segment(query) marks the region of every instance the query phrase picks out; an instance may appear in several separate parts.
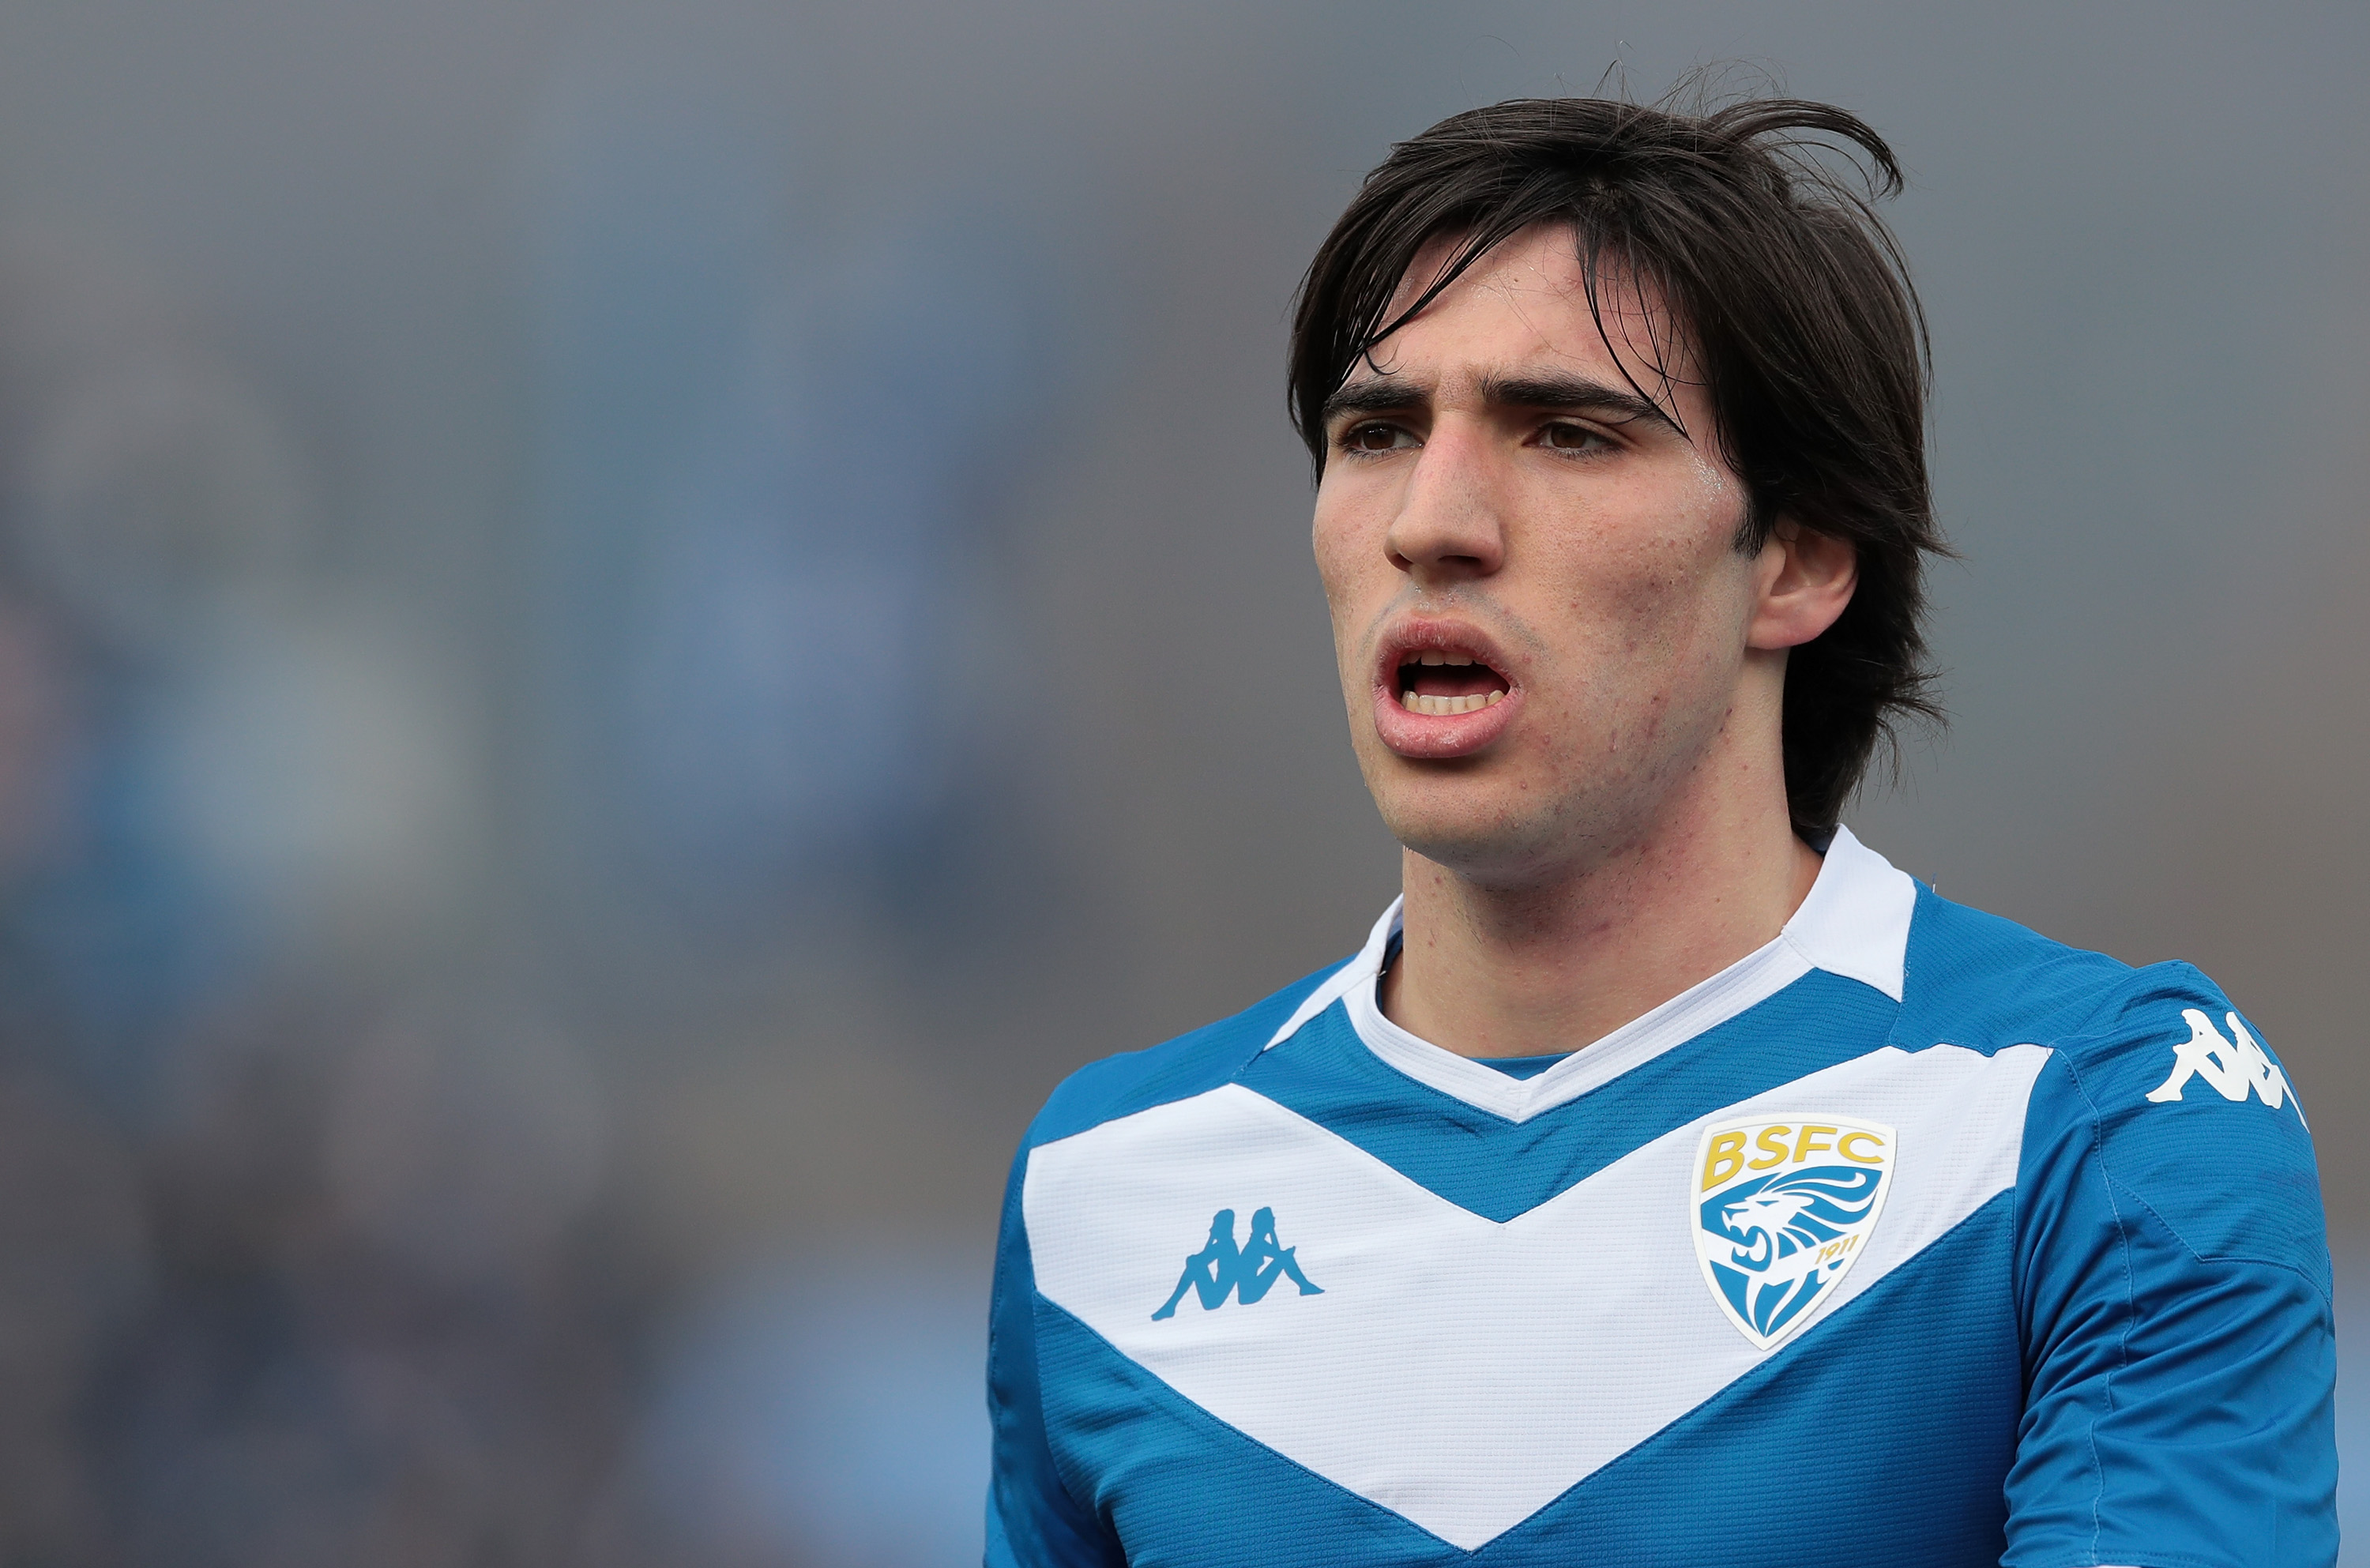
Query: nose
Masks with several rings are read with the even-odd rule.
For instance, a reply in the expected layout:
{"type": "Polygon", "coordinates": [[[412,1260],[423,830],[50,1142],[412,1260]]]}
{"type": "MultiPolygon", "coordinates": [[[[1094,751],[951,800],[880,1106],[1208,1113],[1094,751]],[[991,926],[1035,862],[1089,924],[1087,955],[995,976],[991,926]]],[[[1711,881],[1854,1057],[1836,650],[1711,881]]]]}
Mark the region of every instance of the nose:
{"type": "Polygon", "coordinates": [[[1501,496],[1487,438],[1458,421],[1444,420],[1427,436],[1384,543],[1393,565],[1425,588],[1488,577],[1503,567],[1506,548],[1501,496]]]}

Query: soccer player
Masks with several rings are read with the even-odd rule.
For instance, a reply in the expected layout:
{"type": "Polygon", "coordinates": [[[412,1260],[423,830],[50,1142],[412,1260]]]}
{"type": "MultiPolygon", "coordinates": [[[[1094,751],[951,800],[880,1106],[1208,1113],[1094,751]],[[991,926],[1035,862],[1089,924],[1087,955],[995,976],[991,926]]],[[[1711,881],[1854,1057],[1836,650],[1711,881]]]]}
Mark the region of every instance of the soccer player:
{"type": "Polygon", "coordinates": [[[2305,1565],[2334,1561],[2333,1353],[2324,1228],[2305,1111],[2259,1033],[2202,973],[2177,963],[2134,969],[1944,900],[1858,842],[1837,819],[1892,720],[1925,709],[1920,567],[1937,548],[1923,450],[1923,324],[1895,247],[1868,202],[1900,183],[1893,155],[1858,120],[1814,103],[1749,101],[1699,117],[1586,98],[1511,102],[1457,116],[1392,150],[1322,246],[1302,286],[1290,353],[1292,404],[1318,470],[1314,529],[1356,757],[1404,857],[1403,892],[1353,957],[1195,1033],[1077,1072],[1032,1124],[1012,1174],[992,1309],[990,1564],[1720,1564],[2305,1565]],[[1819,139],[1864,159],[1865,188],[1806,148],[1819,139]]]}

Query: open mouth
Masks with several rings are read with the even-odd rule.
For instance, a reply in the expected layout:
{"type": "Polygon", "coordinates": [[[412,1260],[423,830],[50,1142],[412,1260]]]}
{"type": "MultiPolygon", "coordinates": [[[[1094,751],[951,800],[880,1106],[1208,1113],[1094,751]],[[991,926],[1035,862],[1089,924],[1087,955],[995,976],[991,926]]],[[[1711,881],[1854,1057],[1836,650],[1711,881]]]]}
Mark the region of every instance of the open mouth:
{"type": "Polygon", "coordinates": [[[1478,711],[1505,699],[1512,687],[1505,675],[1469,653],[1451,649],[1409,649],[1398,667],[1393,687],[1399,706],[1409,713],[1428,717],[1449,717],[1478,711]]]}
{"type": "Polygon", "coordinates": [[[1459,621],[1412,617],[1395,626],[1377,652],[1373,713],[1375,737],[1389,750],[1416,762],[1439,762],[1474,756],[1498,744],[1514,724],[1526,699],[1507,659],[1479,628],[1459,621]]]}

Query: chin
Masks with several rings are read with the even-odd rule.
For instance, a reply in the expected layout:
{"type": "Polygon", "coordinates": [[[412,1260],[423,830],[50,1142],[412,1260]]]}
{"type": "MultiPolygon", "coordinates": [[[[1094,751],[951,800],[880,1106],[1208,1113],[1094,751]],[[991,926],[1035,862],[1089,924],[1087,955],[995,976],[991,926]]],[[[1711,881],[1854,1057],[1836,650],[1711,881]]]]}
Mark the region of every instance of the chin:
{"type": "Polygon", "coordinates": [[[1386,767],[1372,790],[1386,827],[1404,848],[1478,886],[1511,890],[1551,882],[1617,856],[1648,836],[1664,792],[1633,773],[1602,774],[1581,782],[1529,771],[1525,779],[1473,768],[1414,778],[1386,767]]]}
{"type": "Polygon", "coordinates": [[[1539,880],[1564,858],[1559,813],[1540,813],[1529,797],[1523,799],[1529,811],[1517,810],[1513,801],[1487,798],[1496,792],[1427,790],[1421,799],[1382,802],[1382,817],[1392,836],[1407,850],[1479,885],[1511,887],[1539,880]]]}

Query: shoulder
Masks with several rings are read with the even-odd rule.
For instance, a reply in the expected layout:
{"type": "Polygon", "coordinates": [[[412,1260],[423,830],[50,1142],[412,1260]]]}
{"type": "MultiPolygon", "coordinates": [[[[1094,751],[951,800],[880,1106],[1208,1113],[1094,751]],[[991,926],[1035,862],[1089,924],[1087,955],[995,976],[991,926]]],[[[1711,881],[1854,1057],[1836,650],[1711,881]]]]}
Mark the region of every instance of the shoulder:
{"type": "Polygon", "coordinates": [[[1988,1053],[2011,1044],[2041,1045],[2059,1056],[2102,1107],[2133,1100],[2157,1104],[2184,1101],[2185,1093],[2161,1081],[2181,1068],[2226,1101],[2253,1097],[2273,1110],[2288,1103],[2294,1093],[2270,1048],[2221,987],[2193,964],[2170,961],[2136,968],[2107,955],[2058,943],[2011,921],[1950,902],[1921,885],[1905,961],[1903,1012],[1895,1041],[1905,1046],[1949,1043],[1988,1053]]]}
{"type": "Polygon", "coordinates": [[[1072,1136],[1109,1121],[1207,1091],[1231,1080],[1260,1055],[1278,1028],[1307,997],[1350,960],[1344,959],[1292,983],[1241,1011],[1149,1048],[1109,1056],[1076,1070],[1056,1088],[1029,1130],[1023,1149],[1072,1136]]]}
{"type": "Polygon", "coordinates": [[[2087,1030],[2101,1012],[2112,1010],[2138,971],[2108,955],[2059,943],[2012,921],[1949,900],[1920,883],[1904,957],[1903,1010],[1898,1032],[1904,1046],[1945,1042],[1987,1052],[2013,1044],[2053,1046],[2087,1030]]]}
{"type": "Polygon", "coordinates": [[[2051,1055],[2034,1085],[2024,1131],[2023,1181],[2028,1206],[2042,1201],[2041,1189],[2100,1180],[2102,1202],[2146,1209],[2198,1260],[2251,1261],[2295,1268],[2326,1288],[2326,1258],[2316,1163],[2304,1110],[2271,1043],[2214,980],[2187,962],[2137,966],[2052,941],[2014,923],[1948,902],[1921,888],[1904,1011],[1917,1044],[1949,1042],[1988,1052],[2017,1044],[2041,1045],[2051,1055]]]}
{"type": "Polygon", "coordinates": [[[2251,1048],[2268,1064],[2275,1061],[2222,989],[2193,964],[2173,961],[2134,967],[2111,956],[2059,943],[2009,920],[1950,902],[1921,885],[1905,962],[1903,1017],[1895,1038],[1905,1046],[1945,1042],[1988,1052],[2011,1044],[2039,1044],[2064,1057],[2075,1073],[2100,1089],[2111,1089],[2128,1076],[2152,1073],[2160,1079],[2169,1061],[2168,1040],[2188,1040],[2207,1020],[2229,1041],[2235,1060],[2251,1048]]]}
{"type": "Polygon", "coordinates": [[[2328,1264],[2317,1163],[2304,1108],[2270,1043],[2218,986],[2191,964],[2168,962],[2135,971],[2079,1032],[2058,1043],[2069,1091],[2055,1097],[2063,1122],[2084,1124],[2083,1136],[2096,1143],[2098,1168],[2115,1191],[2141,1204],[2200,1262],[2246,1262],[2295,1269],[2328,1295],[2328,1264]]]}

